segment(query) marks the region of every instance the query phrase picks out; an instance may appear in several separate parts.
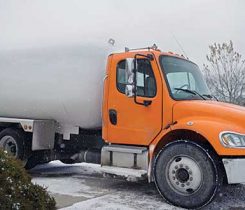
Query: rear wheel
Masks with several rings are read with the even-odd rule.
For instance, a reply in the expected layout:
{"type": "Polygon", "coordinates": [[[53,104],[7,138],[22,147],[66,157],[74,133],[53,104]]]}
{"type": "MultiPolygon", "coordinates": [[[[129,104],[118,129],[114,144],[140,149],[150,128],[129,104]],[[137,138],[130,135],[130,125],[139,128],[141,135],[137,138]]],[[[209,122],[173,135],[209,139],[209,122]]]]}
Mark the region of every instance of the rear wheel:
{"type": "Polygon", "coordinates": [[[16,158],[17,159],[23,160],[24,158],[24,136],[22,132],[21,131],[10,128],[6,128],[8,129],[4,129],[0,134],[0,148],[1,148],[10,155],[16,158]]]}
{"type": "Polygon", "coordinates": [[[191,209],[199,208],[208,204],[214,197],[221,183],[221,179],[213,156],[212,158],[209,153],[197,144],[192,142],[179,141],[177,142],[171,143],[164,148],[157,156],[154,168],[155,183],[161,195],[169,202],[177,206],[191,209]]]}
{"type": "Polygon", "coordinates": [[[61,162],[65,164],[75,164],[76,162],[72,159],[60,159],[61,162]]]}

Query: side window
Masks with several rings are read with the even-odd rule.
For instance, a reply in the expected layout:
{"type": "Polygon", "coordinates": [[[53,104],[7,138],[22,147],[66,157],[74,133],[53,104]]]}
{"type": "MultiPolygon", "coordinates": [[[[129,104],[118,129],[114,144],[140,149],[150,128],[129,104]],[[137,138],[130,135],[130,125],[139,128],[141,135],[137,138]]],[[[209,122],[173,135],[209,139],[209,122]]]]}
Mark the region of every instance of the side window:
{"type": "MultiPolygon", "coordinates": [[[[152,68],[150,62],[146,59],[138,59],[137,61],[138,65],[137,80],[137,94],[138,96],[149,97],[154,97],[156,94],[156,84],[152,68]]],[[[125,60],[118,62],[117,69],[117,87],[118,91],[124,94],[125,94],[125,88],[127,83],[126,78],[126,69],[125,71],[126,66],[126,62],[125,60]]]]}

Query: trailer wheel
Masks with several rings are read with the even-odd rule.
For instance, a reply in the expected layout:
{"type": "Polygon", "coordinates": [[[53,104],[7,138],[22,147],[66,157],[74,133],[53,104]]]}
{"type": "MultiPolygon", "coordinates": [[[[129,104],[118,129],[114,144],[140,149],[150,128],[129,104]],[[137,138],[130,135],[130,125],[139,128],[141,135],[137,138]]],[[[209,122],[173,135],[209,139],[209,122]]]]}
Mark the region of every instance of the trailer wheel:
{"type": "Polygon", "coordinates": [[[72,159],[60,159],[61,162],[65,164],[75,164],[76,162],[72,159]]]}
{"type": "Polygon", "coordinates": [[[21,131],[10,128],[7,128],[0,132],[0,148],[1,148],[9,154],[17,159],[23,160],[24,158],[24,136],[22,132],[21,131]]]}
{"type": "Polygon", "coordinates": [[[29,157],[26,162],[25,167],[26,170],[29,170],[33,168],[37,165],[39,164],[39,156],[34,154],[29,157]]]}
{"type": "Polygon", "coordinates": [[[154,175],[156,187],[160,193],[166,200],[174,205],[190,209],[196,209],[204,206],[211,202],[220,186],[222,181],[219,174],[214,158],[204,149],[196,143],[184,141],[177,141],[169,144],[160,151],[156,159],[154,167],[154,175]]]}

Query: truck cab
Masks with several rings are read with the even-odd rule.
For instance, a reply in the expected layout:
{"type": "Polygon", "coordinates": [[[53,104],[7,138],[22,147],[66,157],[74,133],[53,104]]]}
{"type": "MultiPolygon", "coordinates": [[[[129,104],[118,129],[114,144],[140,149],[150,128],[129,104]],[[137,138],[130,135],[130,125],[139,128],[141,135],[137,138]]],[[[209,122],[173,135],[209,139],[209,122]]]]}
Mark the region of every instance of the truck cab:
{"type": "Polygon", "coordinates": [[[188,208],[199,208],[209,203],[217,193],[222,183],[239,183],[245,181],[245,149],[245,108],[217,101],[215,97],[211,95],[198,66],[185,57],[170,52],[164,53],[157,49],[146,49],[144,50],[134,50],[121,53],[111,54],[108,59],[106,76],[104,82],[103,119],[103,138],[110,146],[103,153],[107,158],[103,164],[127,167],[131,165],[135,168],[146,169],[149,181],[154,181],[159,192],[166,200],[177,206],[188,208]],[[125,159],[130,154],[122,155],[126,145],[130,149],[135,147],[143,149],[131,157],[131,161],[123,164],[119,160],[125,159]],[[123,148],[118,154],[113,155],[114,147],[123,148]],[[137,161],[142,163],[139,153],[143,156],[146,164],[137,165],[137,161]]]}

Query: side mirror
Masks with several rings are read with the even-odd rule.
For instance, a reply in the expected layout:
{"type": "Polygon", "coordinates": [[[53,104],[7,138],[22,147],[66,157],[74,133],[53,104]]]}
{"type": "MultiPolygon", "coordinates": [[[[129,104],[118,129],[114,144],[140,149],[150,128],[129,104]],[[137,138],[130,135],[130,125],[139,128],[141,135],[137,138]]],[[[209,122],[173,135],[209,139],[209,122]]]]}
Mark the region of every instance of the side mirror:
{"type": "Polygon", "coordinates": [[[134,89],[134,85],[133,85],[129,84],[131,85],[126,85],[125,90],[125,95],[128,97],[133,97],[135,93],[134,89]]]}
{"type": "Polygon", "coordinates": [[[133,97],[135,94],[135,89],[134,72],[134,59],[132,58],[127,58],[126,61],[126,73],[125,75],[127,83],[125,90],[125,95],[128,97],[133,97]]]}

